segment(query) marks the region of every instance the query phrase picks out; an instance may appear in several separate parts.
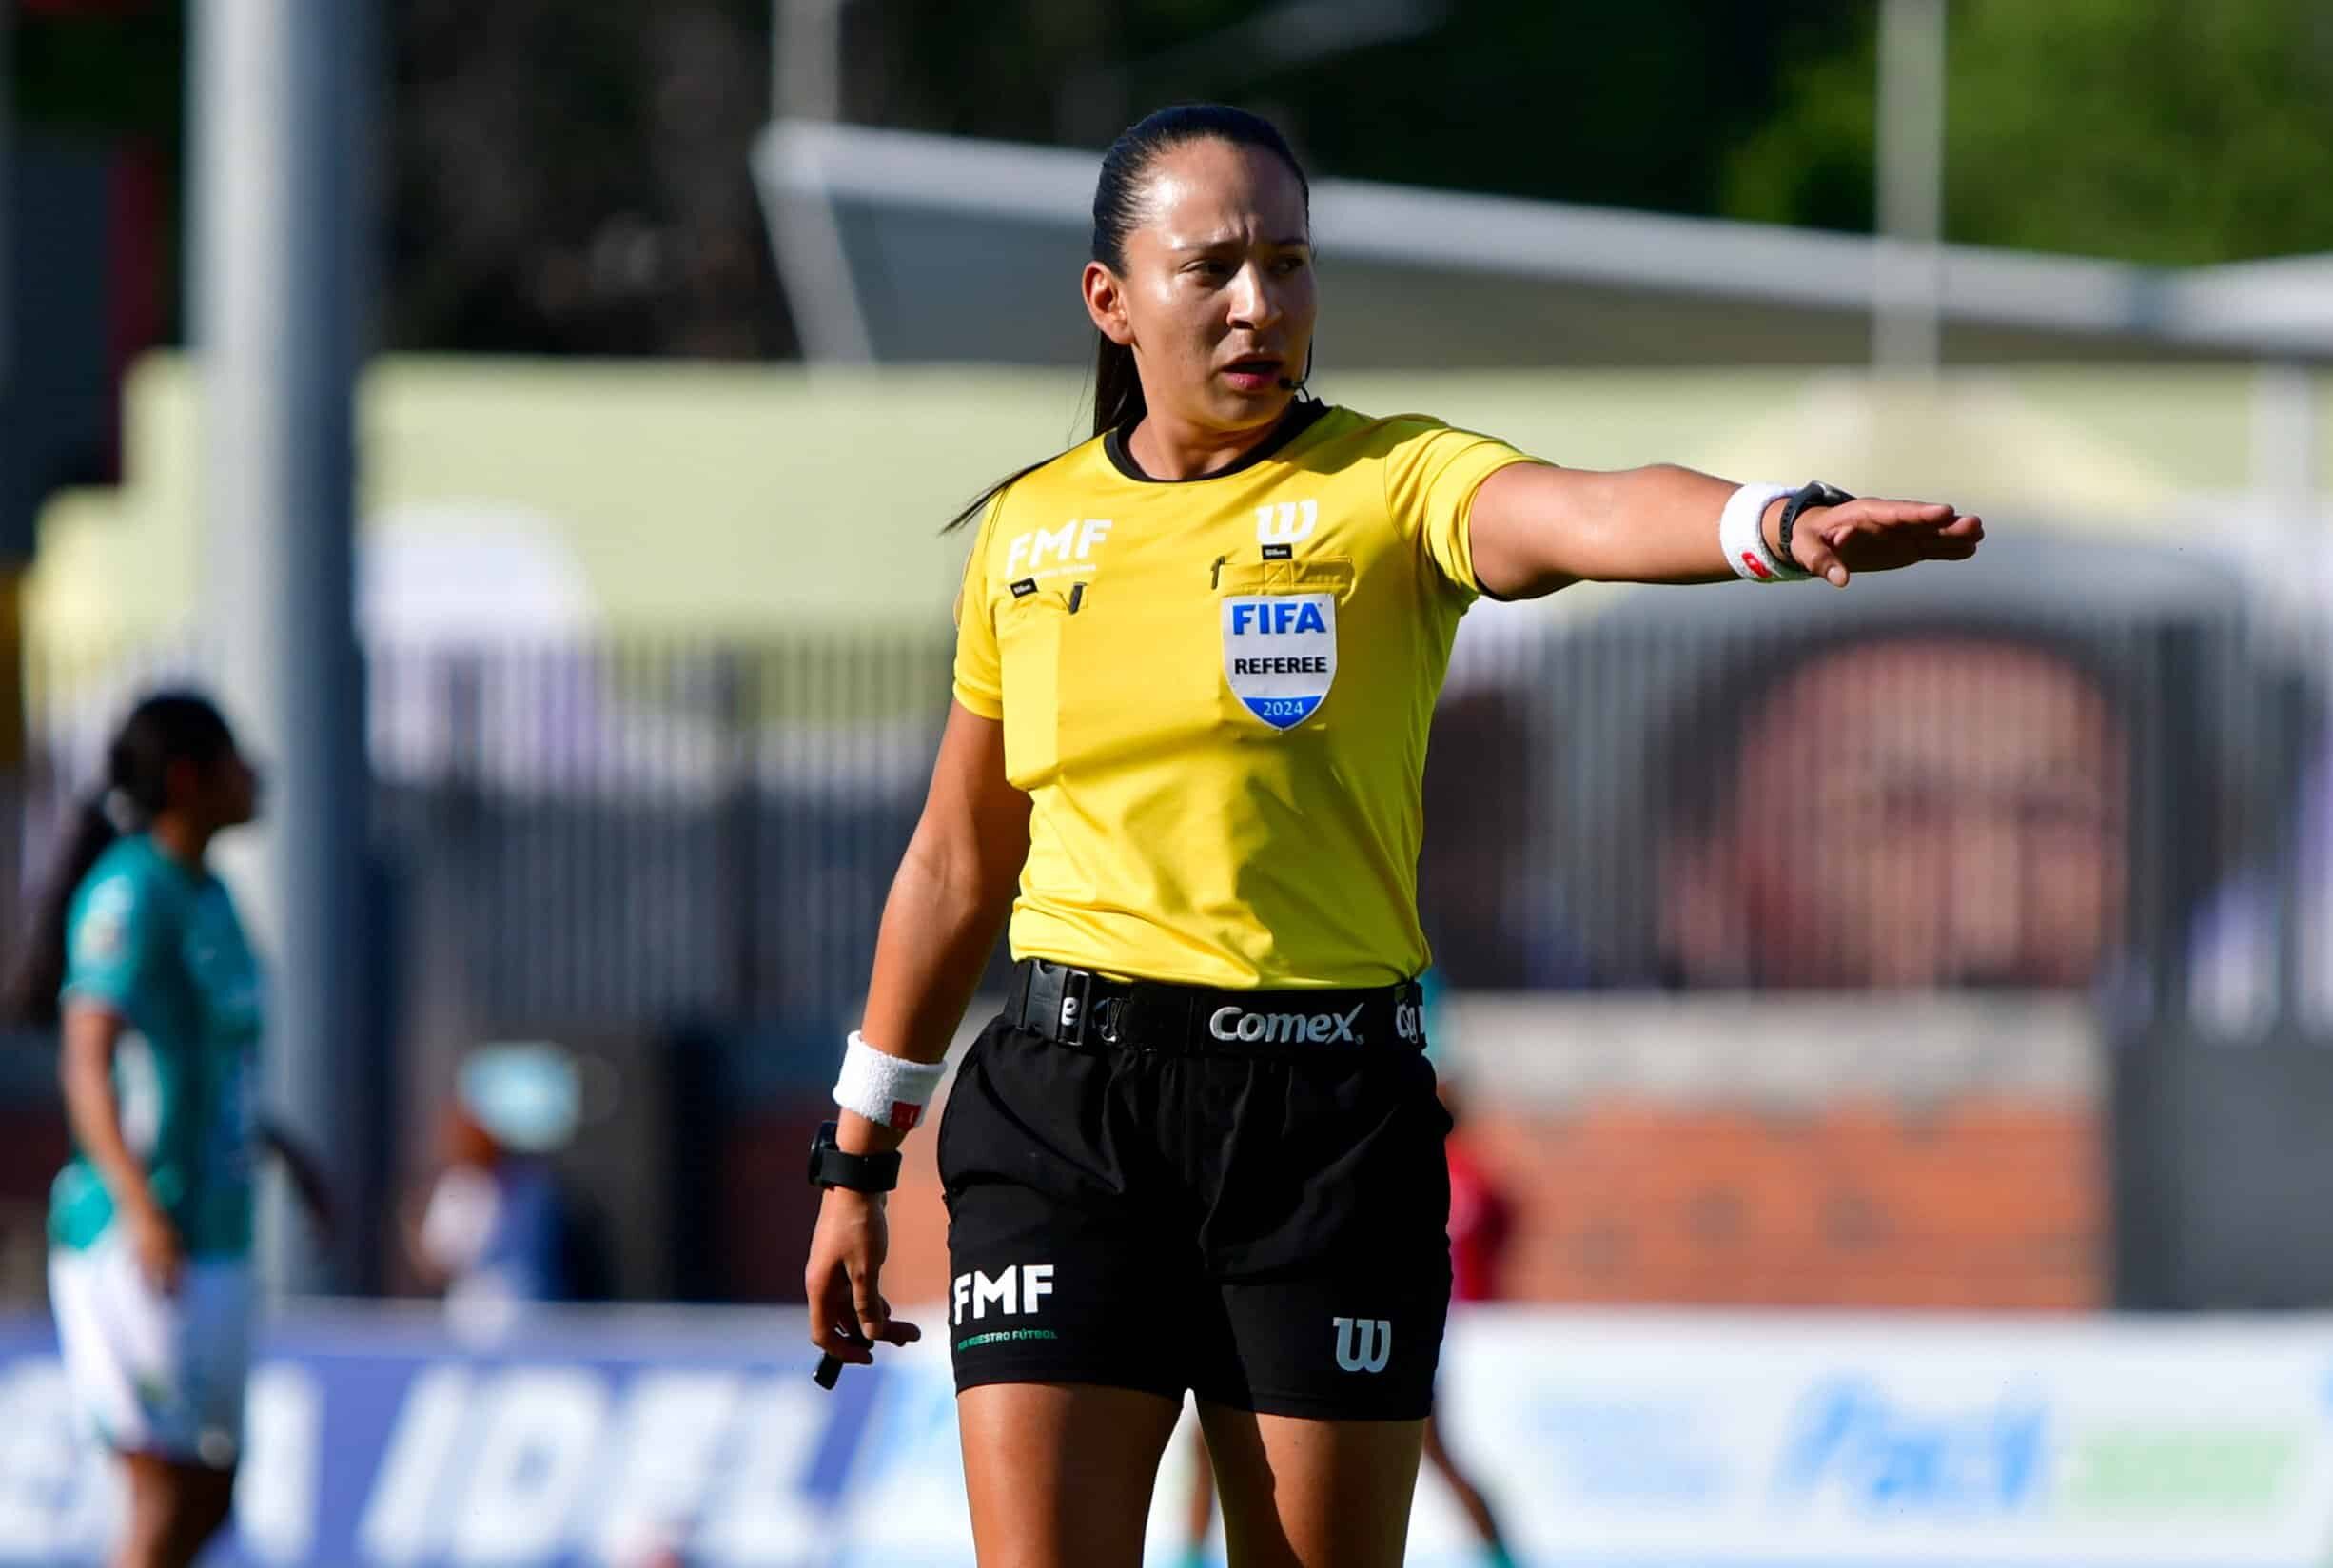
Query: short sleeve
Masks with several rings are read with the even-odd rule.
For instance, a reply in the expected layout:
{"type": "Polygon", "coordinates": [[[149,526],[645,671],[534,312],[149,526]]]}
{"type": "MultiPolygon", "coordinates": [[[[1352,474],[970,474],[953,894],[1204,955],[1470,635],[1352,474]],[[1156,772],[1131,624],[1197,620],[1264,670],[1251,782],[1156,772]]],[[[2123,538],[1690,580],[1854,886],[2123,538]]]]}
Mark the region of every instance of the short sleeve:
{"type": "Polygon", "coordinates": [[[1001,493],[988,507],[967,560],[955,605],[956,645],[953,668],[953,691],[956,700],[972,713],[994,721],[1004,717],[1001,666],[988,562],[995,519],[1004,505],[1001,493]]]}
{"type": "Polygon", "coordinates": [[[124,1014],[129,1010],[151,957],[163,946],[159,929],[167,917],[156,888],[129,872],[117,870],[91,883],[77,899],[68,936],[68,972],[61,998],[67,1005],[75,1000],[96,1002],[124,1014]]]}
{"type": "Polygon", "coordinates": [[[1475,493],[1488,476],[1513,463],[1541,461],[1496,439],[1449,426],[1422,416],[1389,421],[1403,432],[1385,457],[1386,505],[1395,522],[1457,591],[1470,600],[1481,592],[1473,566],[1467,519],[1475,493]]]}

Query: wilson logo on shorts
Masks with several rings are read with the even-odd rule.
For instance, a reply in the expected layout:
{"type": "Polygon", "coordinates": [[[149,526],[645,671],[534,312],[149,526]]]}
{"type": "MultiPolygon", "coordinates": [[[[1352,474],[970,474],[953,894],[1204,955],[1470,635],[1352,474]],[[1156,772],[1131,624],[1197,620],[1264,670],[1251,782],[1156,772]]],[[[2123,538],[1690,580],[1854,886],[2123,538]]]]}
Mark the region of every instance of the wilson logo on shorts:
{"type": "Polygon", "coordinates": [[[1335,1317],[1332,1321],[1336,1333],[1336,1355],[1339,1367],[1343,1371],[1376,1373],[1382,1371],[1389,1360],[1392,1324],[1389,1321],[1335,1317]]]}
{"type": "Polygon", "coordinates": [[[1316,593],[1228,598],[1221,601],[1225,672],[1232,691],[1252,715],[1278,730],[1291,729],[1311,716],[1331,688],[1337,662],[1336,602],[1333,594],[1316,593]]]}

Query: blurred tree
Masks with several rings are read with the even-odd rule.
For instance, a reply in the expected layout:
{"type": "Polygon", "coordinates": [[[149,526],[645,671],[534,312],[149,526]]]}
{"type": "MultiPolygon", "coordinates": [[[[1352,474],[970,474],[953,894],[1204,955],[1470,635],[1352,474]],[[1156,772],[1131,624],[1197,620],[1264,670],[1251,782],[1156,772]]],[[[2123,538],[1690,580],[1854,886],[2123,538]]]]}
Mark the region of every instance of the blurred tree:
{"type": "Polygon", "coordinates": [[[391,346],[523,352],[757,357],[790,351],[793,340],[773,274],[746,156],[768,108],[770,0],[665,0],[650,5],[539,0],[408,0],[382,10],[393,30],[386,343],[391,346]]]}
{"type": "MultiPolygon", "coordinates": [[[[1947,78],[1945,233],[1955,242],[2100,255],[2165,265],[2200,264],[2333,248],[2333,9],[2320,0],[1958,0],[1951,9],[1947,78]]],[[[1845,46],[1791,72],[1781,111],[1732,157],[1721,206],[1728,215],[1862,230],[1872,225],[1874,41],[1870,15],[1845,46]]]]}
{"type": "Polygon", "coordinates": [[[123,345],[129,349],[173,334],[181,303],[174,284],[181,236],[179,218],[179,160],[183,137],[185,4],[180,0],[17,0],[7,54],[13,112],[23,126],[78,143],[105,146],[117,163],[117,199],[136,201],[140,298],[123,345]]]}
{"type": "MultiPolygon", "coordinates": [[[[789,352],[792,343],[745,159],[767,108],[769,0],[666,0],[653,7],[608,0],[499,0],[494,6],[410,0],[378,6],[386,77],[383,342],[398,348],[755,357],[789,352]]],[[[10,64],[16,110],[27,122],[65,132],[132,138],[155,150],[171,205],[163,227],[171,336],[179,312],[177,190],[184,134],[186,0],[18,0],[10,64]]]]}
{"type": "Polygon", "coordinates": [[[176,137],[182,102],[181,49],[184,32],[184,0],[15,0],[11,64],[15,113],[28,122],[55,128],[176,137]]]}
{"type": "MultiPolygon", "coordinates": [[[[1585,0],[1443,0],[1430,30],[1285,65],[1236,43],[1228,29],[1268,7],[1254,0],[1002,0],[976,8],[931,0],[854,0],[863,29],[892,41],[888,81],[855,108],[871,119],[958,133],[1049,141],[1066,127],[1073,140],[1097,147],[1116,127],[1087,123],[1062,92],[1100,65],[1116,68],[1122,123],[1158,105],[1213,96],[1271,113],[1323,174],[1696,213],[1714,211],[1726,185],[1727,150],[1754,133],[1774,108],[1783,62],[1852,38],[1865,0],[1743,0],[1719,8],[1690,0],[1640,0],[1627,7],[1585,0]],[[1225,39],[1213,54],[1192,40],[1225,39]]],[[[1289,8],[1295,27],[1323,7],[1289,8]]]]}
{"type": "MultiPolygon", "coordinates": [[[[1125,120],[1161,103],[1217,96],[1274,114],[1320,173],[1664,210],[1868,229],[1872,206],[1872,0],[848,0],[843,11],[846,118],[965,134],[1097,147],[1125,120]],[[1359,10],[1427,21],[1345,47],[1359,10]],[[1294,42],[1263,49],[1248,26],[1265,15],[1294,42]]],[[[745,157],[768,109],[771,0],[404,0],[380,6],[388,92],[383,342],[401,348],[755,357],[793,350],[745,157]]],[[[2333,247],[2333,9],[2321,0],[1954,0],[1950,71],[1947,230],[1953,239],[2180,264],[2333,247]]],[[[38,124],[147,136],[169,175],[182,141],[182,0],[19,0],[14,72],[19,111],[38,124]]]]}

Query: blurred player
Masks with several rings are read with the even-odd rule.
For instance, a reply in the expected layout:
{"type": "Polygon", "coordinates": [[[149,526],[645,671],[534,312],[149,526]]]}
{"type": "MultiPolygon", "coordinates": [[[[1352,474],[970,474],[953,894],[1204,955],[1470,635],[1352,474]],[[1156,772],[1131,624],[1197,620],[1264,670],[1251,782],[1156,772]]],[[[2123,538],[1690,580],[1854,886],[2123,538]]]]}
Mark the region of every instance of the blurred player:
{"type": "MultiPolygon", "coordinates": [[[[1449,1053],[1450,1030],[1443,989],[1429,972],[1426,987],[1430,1059],[1435,1061],[1440,1097],[1454,1125],[1444,1147],[1450,1184],[1449,1235],[1452,1264],[1452,1300],[1455,1306],[1496,1300],[1501,1293],[1501,1267],[1514,1232],[1513,1205],[1476,1153],[1469,1131],[1460,1072],[1449,1053]]],[[[1453,1456],[1444,1442],[1439,1393],[1436,1411],[1429,1412],[1423,1437],[1423,1458],[1448,1487],[1482,1546],[1487,1568],[1512,1568],[1513,1560],[1491,1508],[1478,1485],[1453,1456]]]]}
{"type": "Polygon", "coordinates": [[[1478,596],[1536,597],[1587,578],[1668,582],[1827,578],[1971,555],[1982,525],[1944,505],[1853,500],[1825,486],[1744,486],[1671,466],[1604,474],[1561,469],[1424,416],[1376,418],[1305,398],[1316,313],[1306,179],[1278,130],[1243,110],[1200,105],[1159,111],[1124,133],[1103,158],[1082,298],[1098,334],[1093,440],[997,484],[959,519],[979,523],[960,596],[954,696],[925,808],[886,903],[862,1029],[846,1045],[834,1122],[813,1147],[810,1178],[825,1189],[804,1279],[814,1343],[840,1363],[918,1336],[882,1299],[886,1193],[1008,911],[1015,970],[1007,1004],[959,1067],[936,1152],[951,1220],[950,1336],[973,1535],[985,1564],[1127,1568],[1138,1561],[1159,1463],[1188,1393],[1207,1432],[1232,1563],[1386,1568],[1401,1561],[1450,1292],[1447,1172],[1415,979],[1429,960],[1415,904],[1426,731],[1460,617],[1478,596]]]}
{"type": "Polygon", "coordinates": [[[254,818],[259,784],[216,709],[201,696],[170,693],[139,703],[110,745],[105,792],[87,804],[49,885],[10,999],[22,1019],[63,1024],[61,1082],[76,1154],[55,1182],[52,1199],[50,1288],[65,1368],[80,1412],[125,1468],[129,1512],[116,1568],[172,1568],[190,1563],[228,1518],[239,1458],[252,1316],[253,1144],[267,1143],[282,1156],[320,1225],[328,1217],[318,1167],[253,1111],[264,1008],[259,971],[228,891],[206,868],[214,834],[254,818]]]}
{"type": "Polygon", "coordinates": [[[555,1044],[533,1042],[488,1045],[470,1050],[455,1072],[455,1091],[440,1121],[439,1168],[402,1207],[407,1256],[419,1284],[443,1293],[449,1323],[465,1336],[492,1337],[539,1304],[603,1299],[610,1286],[606,1241],[595,1205],[561,1174],[554,1158],[574,1140],[581,1108],[581,1089],[576,1061],[555,1044]]]}

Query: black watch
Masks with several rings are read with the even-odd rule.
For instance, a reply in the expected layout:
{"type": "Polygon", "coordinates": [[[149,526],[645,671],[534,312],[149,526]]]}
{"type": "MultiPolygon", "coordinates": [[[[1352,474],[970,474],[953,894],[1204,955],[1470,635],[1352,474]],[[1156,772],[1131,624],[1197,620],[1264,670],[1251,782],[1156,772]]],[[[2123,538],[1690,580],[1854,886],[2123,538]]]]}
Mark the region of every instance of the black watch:
{"type": "Polygon", "coordinates": [[[1818,480],[1805,483],[1787,497],[1777,524],[1778,555],[1783,566],[1794,571],[1802,571],[1792,555],[1791,544],[1794,523],[1799,514],[1809,506],[1833,507],[1853,500],[1853,496],[1835,486],[1818,480]]]}
{"type": "Polygon", "coordinates": [[[811,1145],[808,1178],[813,1186],[842,1187],[864,1193],[885,1193],[896,1187],[902,1157],[897,1151],[874,1154],[853,1154],[840,1149],[836,1145],[837,1124],[830,1121],[819,1126],[811,1145]]]}

